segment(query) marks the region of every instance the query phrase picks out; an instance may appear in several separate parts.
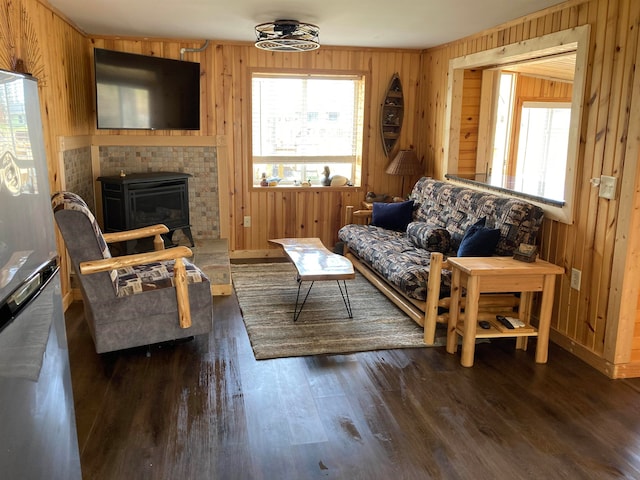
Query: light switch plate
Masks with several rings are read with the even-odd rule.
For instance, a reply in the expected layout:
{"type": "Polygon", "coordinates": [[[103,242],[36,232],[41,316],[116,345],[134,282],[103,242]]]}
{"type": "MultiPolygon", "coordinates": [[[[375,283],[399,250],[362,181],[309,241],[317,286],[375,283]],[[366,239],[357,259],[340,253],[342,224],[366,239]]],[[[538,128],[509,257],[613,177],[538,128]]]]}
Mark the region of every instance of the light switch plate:
{"type": "Polygon", "coordinates": [[[608,176],[602,175],[600,178],[599,193],[599,197],[609,199],[615,199],[616,193],[617,182],[617,178],[612,176],[608,176]]]}

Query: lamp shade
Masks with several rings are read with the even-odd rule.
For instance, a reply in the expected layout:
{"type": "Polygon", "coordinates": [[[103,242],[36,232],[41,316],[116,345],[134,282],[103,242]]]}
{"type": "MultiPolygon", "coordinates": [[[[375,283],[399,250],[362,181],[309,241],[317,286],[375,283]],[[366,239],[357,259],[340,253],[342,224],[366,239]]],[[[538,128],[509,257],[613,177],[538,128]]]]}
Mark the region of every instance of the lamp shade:
{"type": "Polygon", "coordinates": [[[419,162],[416,154],[414,150],[400,150],[393,160],[387,168],[386,173],[391,175],[410,176],[419,174],[422,170],[422,167],[419,162]]]}

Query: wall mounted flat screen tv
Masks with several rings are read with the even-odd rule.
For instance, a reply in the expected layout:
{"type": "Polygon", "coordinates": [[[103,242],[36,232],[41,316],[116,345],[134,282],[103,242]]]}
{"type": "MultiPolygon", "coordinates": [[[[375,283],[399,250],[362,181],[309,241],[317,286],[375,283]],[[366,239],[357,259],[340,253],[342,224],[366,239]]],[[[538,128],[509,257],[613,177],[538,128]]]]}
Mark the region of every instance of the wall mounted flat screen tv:
{"type": "Polygon", "coordinates": [[[200,67],[199,63],[94,48],[97,129],[144,129],[159,130],[163,129],[196,130],[200,129],[200,67]]]}

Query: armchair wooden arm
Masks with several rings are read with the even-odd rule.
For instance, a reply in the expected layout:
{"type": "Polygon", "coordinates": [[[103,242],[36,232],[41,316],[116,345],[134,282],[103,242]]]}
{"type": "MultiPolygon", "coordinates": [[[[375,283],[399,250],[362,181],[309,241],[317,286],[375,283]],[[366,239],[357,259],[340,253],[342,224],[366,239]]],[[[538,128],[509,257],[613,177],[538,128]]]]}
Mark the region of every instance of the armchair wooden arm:
{"type": "Polygon", "coordinates": [[[161,235],[169,233],[169,229],[163,224],[158,224],[140,228],[118,232],[104,233],[103,236],[107,243],[111,243],[134,240],[151,237],[154,236],[154,247],[155,251],[164,249],[164,242],[161,235]]]}
{"type": "Polygon", "coordinates": [[[131,266],[142,265],[154,262],[190,257],[193,255],[191,249],[185,246],[179,246],[164,250],[141,253],[96,260],[87,261],[80,263],[80,273],[85,274],[89,274],[117,269],[131,266]]]}
{"type": "Polygon", "coordinates": [[[148,264],[148,263],[166,260],[175,260],[174,269],[174,279],[180,326],[182,328],[187,328],[191,326],[191,315],[188,294],[186,272],[183,260],[184,257],[191,257],[193,254],[190,248],[183,246],[179,246],[173,248],[157,251],[83,262],[79,264],[81,274],[89,274],[117,269],[131,266],[148,264]]]}
{"type": "Polygon", "coordinates": [[[363,209],[361,210],[354,210],[354,206],[346,206],[345,213],[345,225],[353,223],[354,219],[365,219],[370,220],[372,216],[372,210],[363,209]]]}

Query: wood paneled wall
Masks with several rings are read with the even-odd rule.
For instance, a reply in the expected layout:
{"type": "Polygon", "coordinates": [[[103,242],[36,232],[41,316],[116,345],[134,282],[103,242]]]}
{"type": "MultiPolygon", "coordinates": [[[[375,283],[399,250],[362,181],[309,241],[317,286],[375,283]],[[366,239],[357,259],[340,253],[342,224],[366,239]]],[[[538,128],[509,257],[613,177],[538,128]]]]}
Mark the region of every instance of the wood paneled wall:
{"type": "Polygon", "coordinates": [[[525,99],[525,101],[533,101],[554,99],[558,101],[571,102],[572,96],[572,84],[568,82],[557,81],[523,74],[517,74],[516,93],[516,102],[520,99],[525,99]]]}
{"type": "MultiPolygon", "coordinates": [[[[567,273],[558,282],[554,312],[555,339],[607,372],[615,376],[616,365],[630,362],[630,338],[636,311],[631,314],[621,298],[623,286],[629,284],[629,275],[634,275],[638,284],[638,265],[627,265],[627,236],[630,224],[628,208],[620,217],[621,199],[629,200],[634,197],[633,183],[624,176],[635,176],[640,128],[632,112],[637,112],[640,104],[637,73],[640,14],[640,2],[633,0],[586,0],[568,2],[546,10],[543,14],[524,17],[508,24],[425,52],[421,72],[421,109],[419,116],[425,119],[422,135],[418,135],[417,151],[427,153],[426,161],[434,166],[434,176],[442,178],[446,172],[443,148],[448,63],[450,59],[586,24],[591,24],[589,59],[578,170],[576,221],[572,225],[546,220],[543,228],[542,257],[565,267],[567,273]],[[601,175],[617,176],[622,185],[615,200],[599,199],[597,190],[588,181],[601,175]],[[572,267],[582,271],[582,285],[580,291],[570,288],[570,274],[572,267]]],[[[631,298],[638,298],[637,288],[631,298]]]]}
{"type": "Polygon", "coordinates": [[[258,50],[252,45],[238,45],[218,44],[209,51],[213,54],[207,56],[208,70],[215,71],[214,83],[216,90],[216,132],[228,136],[229,174],[226,187],[220,190],[229,192],[229,206],[230,244],[233,251],[268,249],[268,238],[294,236],[320,237],[330,248],[337,239],[337,230],[342,225],[344,205],[358,205],[367,191],[396,194],[400,191],[401,178],[388,176],[384,171],[389,162],[382,148],[379,123],[381,103],[392,75],[397,72],[404,86],[405,116],[399,143],[402,149],[415,145],[415,138],[420,52],[412,51],[334,48],[324,47],[314,52],[298,53],[274,53],[258,50]],[[325,187],[306,189],[253,189],[250,185],[250,147],[249,142],[251,125],[248,99],[249,91],[249,70],[261,68],[295,69],[304,72],[359,71],[367,75],[362,187],[358,189],[337,189],[325,187]],[[241,225],[246,214],[252,217],[252,227],[246,228],[241,225]]]}
{"type": "Polygon", "coordinates": [[[631,356],[631,362],[640,362],[640,295],[638,298],[636,310],[636,320],[634,325],[633,334],[633,340],[631,356]]]}
{"type": "Polygon", "coordinates": [[[458,175],[464,178],[475,179],[477,154],[479,137],[479,128],[482,93],[482,71],[477,69],[468,69],[464,71],[462,93],[463,97],[460,118],[460,131],[458,161],[458,175]]]}
{"type": "MultiPolygon", "coordinates": [[[[386,175],[385,170],[389,162],[382,148],[379,123],[380,106],[392,75],[398,72],[404,88],[405,114],[400,140],[400,148],[408,148],[414,145],[418,122],[417,109],[418,84],[421,52],[417,50],[393,50],[323,47],[317,51],[300,53],[265,52],[255,48],[252,44],[217,43],[213,41],[202,53],[185,53],[184,59],[201,62],[202,85],[202,129],[194,132],[97,131],[96,136],[98,143],[100,135],[215,135],[220,165],[221,227],[234,256],[250,256],[276,254],[280,250],[271,248],[268,239],[291,236],[320,237],[330,248],[337,240],[337,231],[342,224],[345,205],[359,205],[368,191],[398,195],[402,178],[386,175]],[[302,72],[333,72],[356,71],[366,74],[365,137],[362,184],[359,188],[314,187],[310,188],[253,188],[250,183],[250,154],[250,71],[261,68],[294,70],[302,72]],[[251,227],[243,227],[245,216],[251,216],[251,227]]],[[[202,43],[134,39],[94,38],[90,43],[96,47],[180,59],[180,48],[201,48],[202,43]]],[[[417,180],[406,178],[406,184],[417,180]]]]}
{"type": "MultiPolygon", "coordinates": [[[[51,191],[58,191],[61,187],[62,156],[60,146],[60,138],[65,136],[88,135],[92,124],[91,109],[90,68],[85,36],[46,6],[35,0],[18,0],[4,3],[0,13],[0,69],[14,70],[17,58],[24,62],[25,70],[38,78],[39,92],[51,191]]],[[[61,276],[63,292],[69,292],[67,263],[64,248],[58,248],[61,256],[61,276]]],[[[59,237],[59,245],[63,245],[59,237]]]]}

